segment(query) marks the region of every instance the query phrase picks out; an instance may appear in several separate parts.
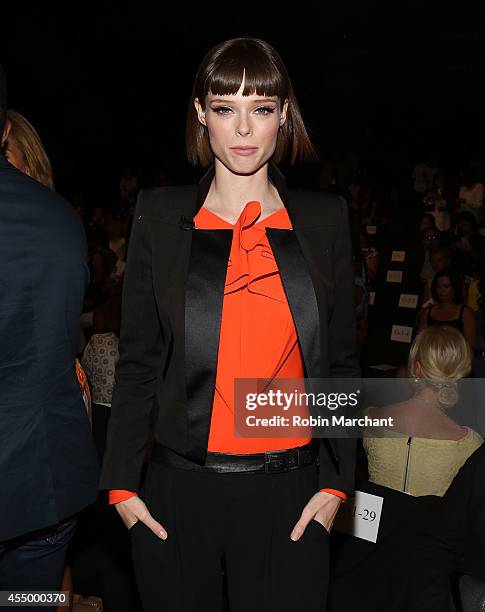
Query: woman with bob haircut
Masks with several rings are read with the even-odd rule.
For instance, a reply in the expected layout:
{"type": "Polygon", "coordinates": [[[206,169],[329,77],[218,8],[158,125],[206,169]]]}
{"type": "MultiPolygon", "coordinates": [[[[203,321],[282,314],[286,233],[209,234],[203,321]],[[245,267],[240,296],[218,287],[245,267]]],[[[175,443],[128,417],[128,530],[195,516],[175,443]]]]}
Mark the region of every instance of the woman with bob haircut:
{"type": "Polygon", "coordinates": [[[309,428],[290,433],[260,432],[264,437],[240,437],[235,434],[235,378],[294,379],[329,377],[356,378],[360,373],[357,360],[351,246],[346,202],[336,196],[288,189],[276,163],[288,157],[291,163],[313,157],[313,152],[284,63],[273,47],[260,39],[238,38],[218,44],[206,54],[196,74],[187,117],[187,152],[189,161],[209,168],[197,187],[183,186],[143,190],[138,198],[125,271],[119,360],[100,488],[110,490],[109,496],[131,536],[134,566],[144,609],[168,612],[221,611],[225,576],[230,612],[265,610],[320,612],[325,608],[328,568],[328,534],[340,505],[354,487],[354,441],[349,439],[313,439],[309,428]],[[145,479],[141,478],[150,432],[154,437],[145,479]]]}

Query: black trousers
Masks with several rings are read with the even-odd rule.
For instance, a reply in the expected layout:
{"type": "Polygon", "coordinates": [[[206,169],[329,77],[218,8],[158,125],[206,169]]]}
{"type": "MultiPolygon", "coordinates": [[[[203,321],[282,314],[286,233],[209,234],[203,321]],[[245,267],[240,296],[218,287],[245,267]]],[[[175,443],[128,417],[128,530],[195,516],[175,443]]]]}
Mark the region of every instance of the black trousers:
{"type": "Polygon", "coordinates": [[[151,462],[140,495],[151,513],[167,530],[169,536],[165,541],[158,538],[140,521],[130,530],[135,574],[145,612],[221,612],[226,609],[223,597],[224,581],[227,585],[227,599],[230,612],[321,612],[325,610],[328,575],[328,533],[321,524],[312,520],[299,541],[290,540],[290,534],[308,500],[318,490],[317,467],[313,465],[284,473],[242,473],[218,474],[192,471],[170,467],[151,462]]]}

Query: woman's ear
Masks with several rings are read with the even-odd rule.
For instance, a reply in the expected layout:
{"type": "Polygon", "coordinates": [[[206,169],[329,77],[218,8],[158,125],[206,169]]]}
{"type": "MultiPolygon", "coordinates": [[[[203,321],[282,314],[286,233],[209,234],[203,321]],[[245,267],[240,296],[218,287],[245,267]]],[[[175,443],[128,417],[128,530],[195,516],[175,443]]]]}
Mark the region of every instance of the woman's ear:
{"type": "Polygon", "coordinates": [[[285,123],[287,118],[288,104],[288,99],[285,99],[285,100],[282,107],[280,118],[280,127],[285,123]]]}
{"type": "Polygon", "coordinates": [[[203,125],[206,126],[205,112],[202,107],[198,98],[194,98],[194,106],[195,106],[198,117],[199,122],[203,125]]]}
{"type": "Polygon", "coordinates": [[[422,376],[422,372],[421,363],[420,365],[419,361],[416,361],[414,365],[414,374],[416,378],[421,378],[422,376]]]}

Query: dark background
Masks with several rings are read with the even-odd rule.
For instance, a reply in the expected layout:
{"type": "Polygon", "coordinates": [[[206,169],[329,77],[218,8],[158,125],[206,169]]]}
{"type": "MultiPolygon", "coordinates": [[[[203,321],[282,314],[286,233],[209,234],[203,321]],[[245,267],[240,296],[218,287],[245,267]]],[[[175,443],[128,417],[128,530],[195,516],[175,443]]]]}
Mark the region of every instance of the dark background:
{"type": "Polygon", "coordinates": [[[275,46],[285,61],[311,134],[323,156],[353,150],[378,177],[391,183],[408,179],[412,165],[430,153],[439,155],[441,165],[457,169],[468,157],[484,151],[485,2],[384,2],[356,1],[284,4],[273,2],[228,2],[224,1],[194,5],[132,2],[124,8],[113,3],[67,3],[63,8],[50,4],[1,6],[1,57],[9,82],[9,106],[25,114],[39,132],[54,165],[57,189],[69,197],[77,190],[89,191],[92,204],[103,205],[103,200],[114,196],[122,168],[128,164],[148,177],[164,169],[176,183],[198,177],[185,163],[185,116],[195,70],[207,49],[221,41],[241,34],[264,38],[275,46]]]}

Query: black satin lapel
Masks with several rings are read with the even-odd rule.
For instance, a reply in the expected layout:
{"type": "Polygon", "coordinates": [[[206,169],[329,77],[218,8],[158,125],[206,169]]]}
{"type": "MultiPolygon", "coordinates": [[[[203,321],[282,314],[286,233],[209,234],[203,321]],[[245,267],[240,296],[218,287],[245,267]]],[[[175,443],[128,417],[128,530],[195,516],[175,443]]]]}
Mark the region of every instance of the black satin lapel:
{"type": "Polygon", "coordinates": [[[320,344],[319,313],[317,301],[312,280],[294,230],[266,227],[266,233],[277,263],[288,302],[294,321],[304,361],[307,377],[320,377],[320,344]]]}
{"type": "Polygon", "coordinates": [[[192,232],[192,237],[186,288],[185,309],[185,374],[186,378],[188,439],[190,446],[187,450],[187,456],[198,463],[205,463],[215,387],[215,382],[225,280],[233,233],[232,229],[224,230],[208,230],[198,229],[192,232]]]}

